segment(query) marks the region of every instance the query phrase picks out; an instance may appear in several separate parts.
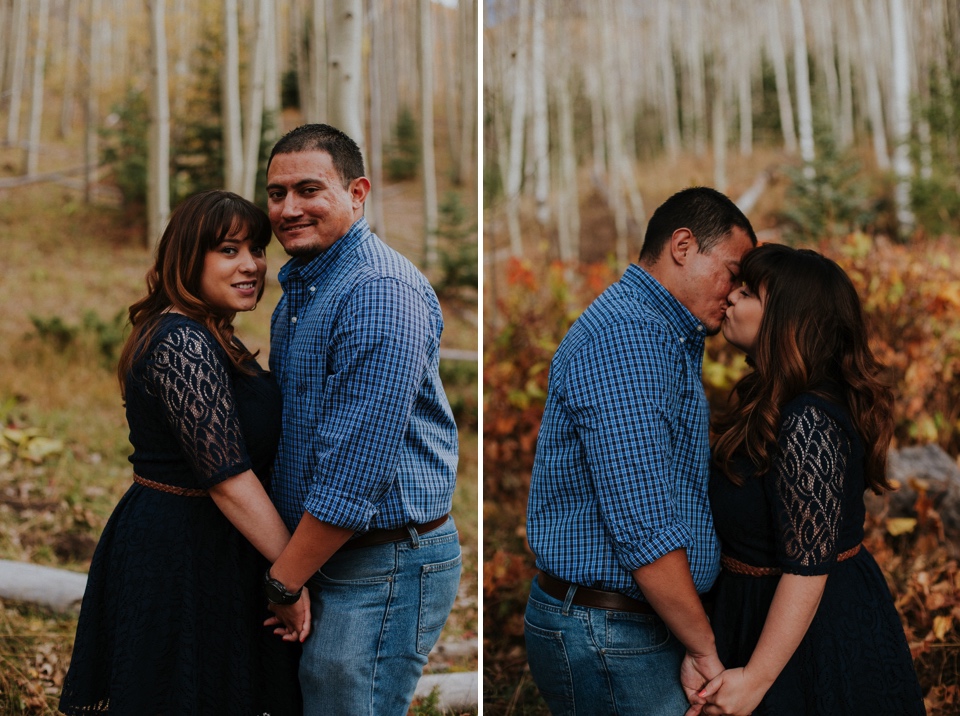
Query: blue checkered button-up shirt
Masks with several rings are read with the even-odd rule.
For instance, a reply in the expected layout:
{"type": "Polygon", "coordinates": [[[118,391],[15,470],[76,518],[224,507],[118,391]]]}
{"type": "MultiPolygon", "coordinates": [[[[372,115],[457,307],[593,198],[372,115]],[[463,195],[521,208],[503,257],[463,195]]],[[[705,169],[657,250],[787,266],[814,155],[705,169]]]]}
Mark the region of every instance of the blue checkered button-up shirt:
{"type": "Polygon", "coordinates": [[[539,435],[528,504],[527,537],[539,568],[565,581],[643,598],[631,572],[681,547],[686,549],[697,592],[708,592],[719,571],[719,549],[707,496],[709,468],[708,407],[701,380],[705,329],[695,317],[641,267],[631,264],[620,281],[603,292],[576,321],[562,341],[552,361],[547,401],[539,435]]]}
{"type": "Polygon", "coordinates": [[[283,393],[283,425],[270,492],[287,527],[294,530],[305,510],[321,521],[360,532],[434,520],[450,511],[458,457],[458,432],[438,374],[440,337],[443,325],[439,303],[429,282],[409,261],[379,240],[362,217],[330,248],[307,263],[293,258],[279,272],[284,294],[272,316],[270,364],[283,393]]]}

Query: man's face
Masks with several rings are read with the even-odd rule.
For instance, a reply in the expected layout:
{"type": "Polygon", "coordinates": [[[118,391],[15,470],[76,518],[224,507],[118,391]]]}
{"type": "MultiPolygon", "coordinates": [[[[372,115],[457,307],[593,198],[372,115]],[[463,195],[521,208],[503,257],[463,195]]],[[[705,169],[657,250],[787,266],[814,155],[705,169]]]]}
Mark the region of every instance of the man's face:
{"type": "Polygon", "coordinates": [[[340,238],[347,233],[354,222],[362,216],[362,209],[369,187],[368,179],[362,177],[355,179],[345,188],[328,152],[319,150],[277,154],[272,158],[267,177],[268,213],[274,233],[286,252],[292,256],[312,257],[328,249],[340,238]]]}
{"type": "Polygon", "coordinates": [[[708,335],[719,333],[729,304],[728,297],[734,289],[740,286],[740,262],[743,256],[753,245],[747,233],[735,226],[727,237],[713,247],[708,253],[701,253],[695,244],[691,249],[687,262],[683,268],[683,294],[677,297],[704,326],[708,335]]]}

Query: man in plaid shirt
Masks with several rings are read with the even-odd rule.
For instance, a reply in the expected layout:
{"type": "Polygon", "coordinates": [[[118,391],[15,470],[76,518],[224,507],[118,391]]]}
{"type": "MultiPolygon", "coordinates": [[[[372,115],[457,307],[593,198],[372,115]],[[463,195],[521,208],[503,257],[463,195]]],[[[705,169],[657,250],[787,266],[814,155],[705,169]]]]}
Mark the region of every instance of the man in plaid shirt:
{"type": "Polygon", "coordinates": [[[291,258],[278,275],[285,292],[272,317],[270,365],[283,394],[283,423],[270,494],[294,536],[265,575],[265,591],[288,636],[306,637],[299,670],[306,714],[405,715],[423,668],[451,610],[459,585],[461,554],[456,527],[449,516],[458,458],[458,432],[438,374],[440,336],[443,325],[438,299],[426,278],[410,262],[373,235],[362,213],[370,189],[359,148],[346,134],[328,125],[310,124],[294,129],[275,145],[267,169],[268,213],[277,238],[291,258]],[[311,593],[312,626],[306,625],[295,598],[304,583],[311,593]]]}
{"type": "Polygon", "coordinates": [[[719,571],[719,549],[707,497],[709,472],[708,409],[701,378],[705,336],[719,332],[728,304],[727,297],[739,284],[739,262],[757,240],[748,219],[728,198],[712,189],[697,187],[678,192],[658,208],[650,220],[640,258],[580,316],[561,343],[551,364],[547,403],[539,435],[528,504],[527,536],[540,571],[533,583],[524,621],[530,671],[553,714],[632,714],[680,716],[699,687],[722,670],[700,595],[709,591],[719,571]]]}

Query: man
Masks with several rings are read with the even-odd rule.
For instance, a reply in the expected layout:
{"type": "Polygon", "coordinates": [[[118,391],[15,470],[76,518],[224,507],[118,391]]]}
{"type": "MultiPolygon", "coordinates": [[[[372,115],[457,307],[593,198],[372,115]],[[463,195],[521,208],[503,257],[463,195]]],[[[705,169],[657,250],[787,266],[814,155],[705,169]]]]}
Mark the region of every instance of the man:
{"type": "Polygon", "coordinates": [[[407,260],[376,238],[362,214],[370,188],[358,146],[346,134],[328,125],[309,124],[289,132],[275,145],[267,167],[268,214],[276,237],[292,259],[279,272],[284,294],[272,317],[270,365],[283,393],[283,422],[271,494],[294,536],[265,576],[265,591],[288,632],[299,631],[297,594],[309,580],[312,622],[299,667],[305,714],[405,714],[428,656],[451,610],[459,584],[461,556],[456,528],[450,515],[458,454],[458,433],[438,373],[442,319],[438,299],[426,278],[407,260]]]}
{"type": "Polygon", "coordinates": [[[710,589],[719,571],[719,551],[707,497],[709,461],[708,409],[701,378],[705,336],[718,333],[724,319],[728,295],[738,284],[740,257],[757,242],[749,221],[727,197],[711,189],[698,187],[678,192],[659,207],[650,219],[638,265],[629,266],[621,279],[598,297],[569,330],[552,360],[547,401],[539,435],[528,505],[527,535],[539,569],[526,609],[525,632],[531,673],[554,714],[632,714],[680,716],[697,689],[722,670],[707,617],[699,596],[710,589]]]}

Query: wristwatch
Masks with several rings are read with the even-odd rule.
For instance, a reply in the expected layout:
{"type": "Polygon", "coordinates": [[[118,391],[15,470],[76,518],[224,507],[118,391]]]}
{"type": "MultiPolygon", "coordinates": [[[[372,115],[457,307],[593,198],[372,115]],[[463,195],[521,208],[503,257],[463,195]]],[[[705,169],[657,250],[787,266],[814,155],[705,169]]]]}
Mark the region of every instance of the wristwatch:
{"type": "Polygon", "coordinates": [[[275,579],[270,576],[270,569],[268,568],[265,574],[264,581],[264,592],[267,599],[270,603],[280,605],[289,605],[298,601],[302,592],[302,587],[295,592],[290,592],[286,588],[280,581],[275,579]]]}

